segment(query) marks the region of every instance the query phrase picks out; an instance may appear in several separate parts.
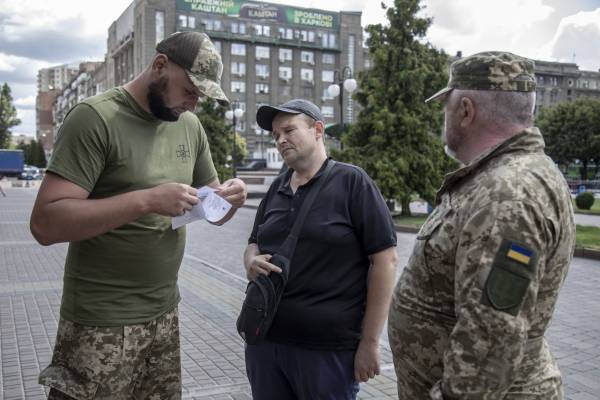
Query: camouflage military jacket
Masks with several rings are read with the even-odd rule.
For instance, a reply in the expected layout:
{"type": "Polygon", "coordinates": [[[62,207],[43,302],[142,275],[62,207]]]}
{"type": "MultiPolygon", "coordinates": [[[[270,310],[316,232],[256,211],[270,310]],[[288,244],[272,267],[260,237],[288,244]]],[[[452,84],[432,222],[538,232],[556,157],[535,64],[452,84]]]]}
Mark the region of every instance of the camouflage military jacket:
{"type": "Polygon", "coordinates": [[[530,128],[502,143],[469,165],[447,176],[437,196],[437,206],[419,232],[412,255],[397,284],[390,313],[389,332],[398,378],[399,393],[402,399],[562,399],[559,371],[543,337],[550,321],[559,291],[574,251],[575,227],[570,193],[563,177],[550,158],[545,155],[543,138],[537,128],[530,128]]]}

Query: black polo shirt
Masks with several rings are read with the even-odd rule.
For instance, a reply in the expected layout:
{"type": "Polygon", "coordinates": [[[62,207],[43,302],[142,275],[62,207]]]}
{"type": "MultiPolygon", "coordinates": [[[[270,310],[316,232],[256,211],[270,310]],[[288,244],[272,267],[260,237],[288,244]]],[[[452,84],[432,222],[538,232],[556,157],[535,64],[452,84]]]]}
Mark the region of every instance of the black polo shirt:
{"type": "MultiPolygon", "coordinates": [[[[367,286],[367,275],[370,264],[368,256],[396,245],[396,236],[392,219],[384,200],[378,189],[366,173],[357,166],[336,162],[326,183],[315,200],[304,222],[290,267],[290,276],[267,340],[314,349],[355,349],[360,339],[362,321],[365,309],[367,286]]],[[[322,176],[327,160],[316,175],[293,194],[290,185],[292,169],[281,175],[273,182],[258,209],[249,243],[257,243],[261,254],[274,254],[289,234],[302,203],[315,181],[322,176]]]]}

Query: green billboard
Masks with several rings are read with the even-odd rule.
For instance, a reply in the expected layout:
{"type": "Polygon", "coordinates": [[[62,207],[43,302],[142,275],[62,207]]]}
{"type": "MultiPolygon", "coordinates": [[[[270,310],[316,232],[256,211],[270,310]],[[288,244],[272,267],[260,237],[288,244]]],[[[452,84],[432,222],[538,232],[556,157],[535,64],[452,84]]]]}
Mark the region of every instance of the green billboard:
{"type": "Polygon", "coordinates": [[[241,0],[176,0],[176,6],[177,10],[189,12],[198,12],[218,14],[231,17],[238,17],[263,21],[269,21],[282,23],[292,25],[331,29],[338,29],[338,14],[314,9],[308,9],[285,6],[269,3],[243,1],[241,0]]]}

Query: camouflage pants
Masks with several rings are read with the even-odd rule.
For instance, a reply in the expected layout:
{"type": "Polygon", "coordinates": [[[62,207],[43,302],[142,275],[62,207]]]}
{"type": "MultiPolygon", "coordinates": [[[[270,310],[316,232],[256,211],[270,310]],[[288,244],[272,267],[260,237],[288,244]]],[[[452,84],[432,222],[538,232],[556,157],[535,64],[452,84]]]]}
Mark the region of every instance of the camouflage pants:
{"type": "Polygon", "coordinates": [[[146,323],[116,327],[92,327],[84,326],[62,319],[60,320],[52,362],[40,375],[38,383],[51,387],[48,399],[55,400],[154,399],[181,399],[181,376],[178,313],[177,308],[152,321],[146,323]]]}

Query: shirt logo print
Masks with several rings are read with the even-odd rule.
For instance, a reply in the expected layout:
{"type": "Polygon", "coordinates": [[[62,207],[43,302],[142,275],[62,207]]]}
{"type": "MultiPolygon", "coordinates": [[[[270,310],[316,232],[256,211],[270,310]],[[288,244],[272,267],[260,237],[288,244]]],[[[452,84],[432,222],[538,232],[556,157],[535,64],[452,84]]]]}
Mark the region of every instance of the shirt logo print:
{"type": "Polygon", "coordinates": [[[176,150],[176,154],[177,158],[180,158],[183,163],[187,162],[190,157],[190,152],[188,148],[187,148],[185,144],[179,144],[176,150]]]}

